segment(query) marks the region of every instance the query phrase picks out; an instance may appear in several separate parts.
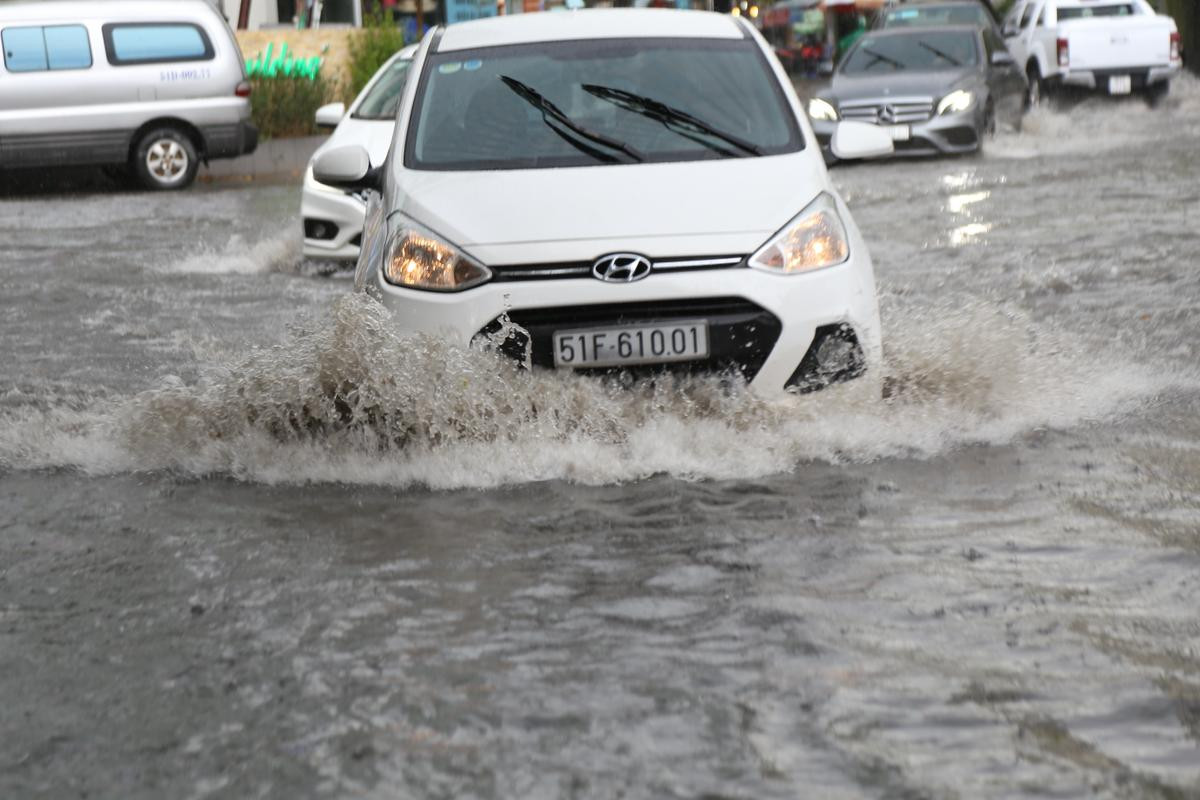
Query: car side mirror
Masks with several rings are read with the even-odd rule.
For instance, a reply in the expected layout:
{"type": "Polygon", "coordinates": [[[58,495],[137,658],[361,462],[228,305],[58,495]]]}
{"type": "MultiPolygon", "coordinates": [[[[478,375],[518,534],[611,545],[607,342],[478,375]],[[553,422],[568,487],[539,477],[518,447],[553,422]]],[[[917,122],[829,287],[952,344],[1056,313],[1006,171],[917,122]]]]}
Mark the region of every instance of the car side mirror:
{"type": "Polygon", "coordinates": [[[874,158],[890,155],[895,151],[891,134],[879,126],[868,123],[852,121],[839,122],[834,130],[831,142],[831,149],[834,156],[840,159],[857,159],[874,158]]]}
{"type": "Polygon", "coordinates": [[[992,53],[991,60],[991,65],[998,67],[1010,67],[1015,64],[1015,60],[1009,52],[1005,51],[996,51],[992,53]]]}
{"type": "Polygon", "coordinates": [[[382,176],[380,168],[372,168],[367,150],[358,145],[346,145],[321,152],[313,161],[313,177],[318,182],[339,188],[350,190],[372,190],[379,191],[382,187],[382,176]]]}
{"type": "Polygon", "coordinates": [[[339,102],[324,105],[318,108],[315,113],[315,122],[318,127],[332,128],[337,126],[345,115],[346,108],[344,103],[339,102]]]}

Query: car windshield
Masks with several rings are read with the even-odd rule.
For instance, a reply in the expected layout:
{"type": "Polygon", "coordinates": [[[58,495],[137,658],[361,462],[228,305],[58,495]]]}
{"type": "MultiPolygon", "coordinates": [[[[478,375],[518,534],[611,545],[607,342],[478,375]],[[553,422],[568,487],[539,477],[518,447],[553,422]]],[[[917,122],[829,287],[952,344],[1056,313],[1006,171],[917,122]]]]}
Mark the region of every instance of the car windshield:
{"type": "Polygon", "coordinates": [[[901,71],[938,71],[978,65],[979,57],[975,33],[967,31],[947,31],[927,30],[919,33],[905,33],[901,35],[865,35],[841,65],[840,72],[847,75],[887,73],[901,71]]]}
{"type": "Polygon", "coordinates": [[[384,67],[383,73],[369,90],[361,103],[352,116],[359,119],[382,120],[394,119],[401,97],[408,71],[412,63],[411,59],[401,58],[384,67]]]}
{"type": "Polygon", "coordinates": [[[939,4],[899,8],[886,13],[883,28],[905,27],[926,27],[964,24],[969,25],[988,26],[994,24],[987,11],[977,3],[963,4],[939,4]]]}
{"type": "Polygon", "coordinates": [[[516,45],[432,54],[427,60],[407,140],[405,165],[410,168],[439,170],[516,169],[749,157],[795,151],[804,146],[794,115],[758,46],[751,40],[630,38],[516,45]]]}

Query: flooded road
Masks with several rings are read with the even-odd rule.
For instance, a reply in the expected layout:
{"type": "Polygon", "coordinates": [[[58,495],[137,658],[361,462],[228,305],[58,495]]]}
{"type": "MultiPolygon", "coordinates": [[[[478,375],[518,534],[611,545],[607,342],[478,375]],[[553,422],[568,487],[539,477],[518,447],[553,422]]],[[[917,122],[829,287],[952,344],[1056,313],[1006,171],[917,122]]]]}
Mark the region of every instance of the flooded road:
{"type": "Polygon", "coordinates": [[[1181,78],[1164,108],[1096,99],[1029,117],[1022,134],[1002,133],[981,157],[838,167],[835,177],[873,249],[885,329],[887,399],[864,382],[774,403],[704,381],[621,392],[572,375],[520,373],[487,354],[395,337],[381,308],[348,295],[349,281],[298,262],[298,187],[202,188],[180,195],[9,193],[0,204],[0,797],[755,798],[1200,797],[1200,83],[1181,78]],[[356,391],[352,408],[331,399],[347,385],[356,391]]]}

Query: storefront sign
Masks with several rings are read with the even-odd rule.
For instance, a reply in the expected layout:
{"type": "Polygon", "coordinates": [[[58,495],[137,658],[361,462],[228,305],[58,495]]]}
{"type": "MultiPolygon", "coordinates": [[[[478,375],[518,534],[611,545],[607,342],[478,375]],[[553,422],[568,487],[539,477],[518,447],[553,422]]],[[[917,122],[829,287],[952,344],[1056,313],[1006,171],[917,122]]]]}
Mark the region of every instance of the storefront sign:
{"type": "Polygon", "coordinates": [[[497,0],[446,0],[446,23],[450,24],[477,19],[497,16],[497,0]]]}
{"type": "Polygon", "coordinates": [[[252,77],[302,77],[315,82],[320,69],[321,57],[296,58],[288,54],[288,44],[284,42],[280,44],[278,54],[273,55],[275,44],[268,44],[265,50],[246,63],[247,76],[252,77]]]}

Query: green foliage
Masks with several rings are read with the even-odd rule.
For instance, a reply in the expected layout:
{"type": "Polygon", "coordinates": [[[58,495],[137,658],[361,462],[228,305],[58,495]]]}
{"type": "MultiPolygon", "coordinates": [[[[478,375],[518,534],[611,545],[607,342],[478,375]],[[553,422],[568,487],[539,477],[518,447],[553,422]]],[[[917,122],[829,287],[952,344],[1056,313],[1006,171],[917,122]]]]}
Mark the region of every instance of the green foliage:
{"type": "Polygon", "coordinates": [[[377,1],[370,12],[364,15],[364,27],[349,39],[349,66],[350,84],[348,93],[351,98],[357,95],[383,63],[405,45],[403,31],[395,25],[390,15],[384,12],[377,1]]]}
{"type": "Polygon", "coordinates": [[[252,79],[251,107],[253,120],[263,139],[312,135],[317,133],[314,117],[317,108],[336,99],[338,92],[323,76],[319,75],[315,80],[289,76],[263,77],[252,79]]]}

